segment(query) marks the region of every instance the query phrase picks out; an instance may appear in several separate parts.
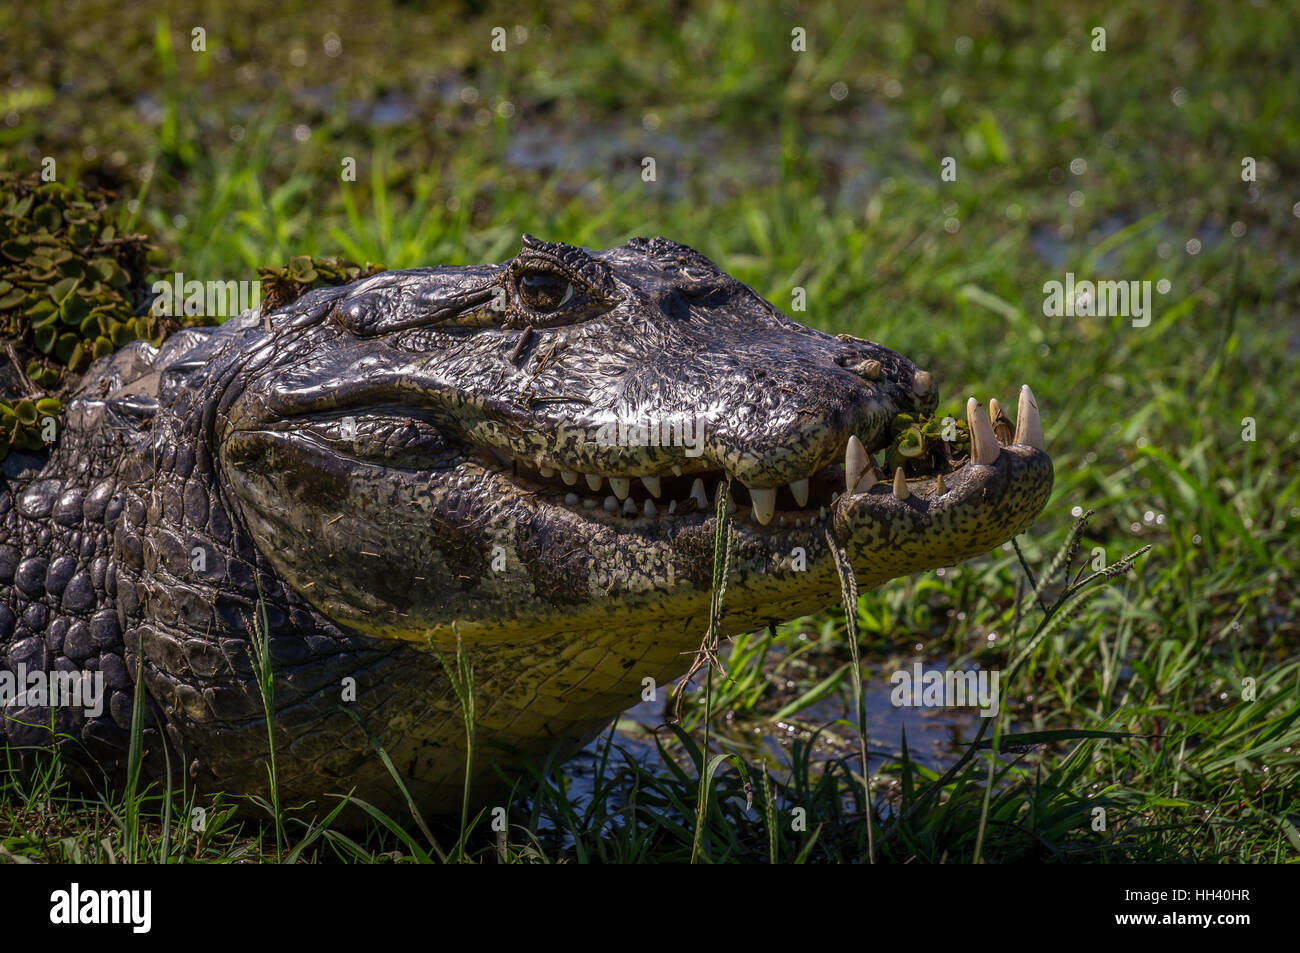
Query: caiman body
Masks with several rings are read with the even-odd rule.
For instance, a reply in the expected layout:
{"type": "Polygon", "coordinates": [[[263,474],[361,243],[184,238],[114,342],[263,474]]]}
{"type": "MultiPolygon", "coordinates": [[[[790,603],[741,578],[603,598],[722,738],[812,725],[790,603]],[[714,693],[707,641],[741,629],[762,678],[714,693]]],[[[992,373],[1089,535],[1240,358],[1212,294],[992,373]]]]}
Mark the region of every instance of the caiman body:
{"type": "Polygon", "coordinates": [[[351,792],[389,810],[402,801],[359,721],[382,743],[415,799],[429,812],[450,812],[460,804],[465,745],[461,710],[439,658],[466,646],[477,696],[475,801],[491,797],[499,781],[491,762],[572,754],[638,698],[647,677],[661,686],[686,670],[708,624],[717,487],[729,484],[737,506],[724,627],[736,634],[838,603],[840,588],[827,534],[843,547],[863,587],[986,552],[1024,529],[1045,505],[1053,478],[1031,394],[1023,392],[1016,438],[995,441],[988,418],[972,403],[973,458],[943,474],[876,483],[860,452],[883,448],[895,413],[929,414],[938,402],[932,377],[884,346],[803,328],[689,247],[658,238],[597,253],[525,237],[520,255],[500,265],[387,272],[348,286],[314,291],[272,314],[248,313],[218,328],[178,331],[157,350],[139,342],[91,366],[67,407],[65,427],[48,455],[10,454],[0,501],[0,659],[9,672],[101,672],[107,692],[102,713],[25,698],[3,710],[0,738],[14,748],[58,744],[115,778],[125,765],[137,671],[146,692],[147,771],[208,790],[266,795],[267,737],[248,634],[263,602],[269,634],[281,803],[293,804],[351,792]]]}

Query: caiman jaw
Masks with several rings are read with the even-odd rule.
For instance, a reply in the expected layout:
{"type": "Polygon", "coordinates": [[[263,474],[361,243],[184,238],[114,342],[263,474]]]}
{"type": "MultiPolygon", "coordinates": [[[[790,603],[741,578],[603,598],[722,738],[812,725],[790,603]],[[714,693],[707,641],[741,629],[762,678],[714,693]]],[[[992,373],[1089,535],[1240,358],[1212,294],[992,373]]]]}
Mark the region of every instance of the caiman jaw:
{"type": "Polygon", "coordinates": [[[490,467],[531,493],[539,504],[558,507],[619,530],[659,529],[672,524],[697,524],[715,513],[717,494],[729,482],[733,513],[747,526],[808,527],[826,518],[828,510],[841,520],[871,508],[893,510],[897,506],[884,501],[908,501],[907,508],[915,512],[940,511],[968,495],[958,492],[988,479],[997,461],[1005,448],[1017,458],[1032,459],[1035,453],[1044,458],[1042,428],[1036,400],[1027,384],[1020,392],[1014,435],[1008,418],[996,399],[991,399],[988,413],[973,396],[968,402],[967,416],[972,442],[971,455],[921,473],[906,474],[900,466],[893,475],[880,475],[858,435],[848,436],[842,461],[793,479],[781,487],[751,487],[730,478],[725,469],[716,467],[687,474],[680,465],[659,474],[626,475],[589,473],[566,469],[558,460],[549,465],[513,458],[494,448],[490,467]]]}

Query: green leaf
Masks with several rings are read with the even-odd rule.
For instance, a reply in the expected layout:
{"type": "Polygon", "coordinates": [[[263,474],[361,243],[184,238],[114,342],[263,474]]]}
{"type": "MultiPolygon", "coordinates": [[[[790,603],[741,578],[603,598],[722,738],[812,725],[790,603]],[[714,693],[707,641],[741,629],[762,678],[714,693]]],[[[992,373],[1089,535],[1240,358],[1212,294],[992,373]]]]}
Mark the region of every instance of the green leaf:
{"type": "Polygon", "coordinates": [[[60,314],[62,322],[71,326],[79,326],[90,311],[90,305],[80,296],[75,294],[64,300],[60,308],[60,314]]]}
{"type": "Polygon", "coordinates": [[[48,354],[52,351],[56,337],[56,329],[52,326],[45,326],[34,330],[34,340],[37,350],[44,354],[48,354]]]}
{"type": "Polygon", "coordinates": [[[79,283],[78,279],[72,278],[64,278],[53,286],[50,290],[50,296],[57,303],[61,303],[70,295],[74,292],[79,283]]]}
{"type": "Polygon", "coordinates": [[[134,330],[130,324],[118,322],[113,325],[111,332],[111,339],[115,347],[119,348],[135,339],[134,330]]]}
{"type": "Polygon", "coordinates": [[[19,237],[0,243],[0,253],[14,262],[23,262],[27,259],[29,239],[25,237],[19,237]]]}
{"type": "Polygon", "coordinates": [[[57,336],[54,353],[57,359],[66,365],[69,361],[80,340],[76,334],[69,332],[65,332],[57,336]]]}

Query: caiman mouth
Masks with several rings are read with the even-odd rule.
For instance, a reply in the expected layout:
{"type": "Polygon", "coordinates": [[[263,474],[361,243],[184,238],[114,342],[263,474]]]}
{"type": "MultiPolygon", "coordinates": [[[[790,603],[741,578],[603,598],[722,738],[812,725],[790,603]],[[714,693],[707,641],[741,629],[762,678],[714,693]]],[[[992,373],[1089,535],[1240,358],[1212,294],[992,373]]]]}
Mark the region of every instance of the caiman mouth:
{"type": "Polygon", "coordinates": [[[568,470],[559,461],[538,462],[515,457],[500,448],[478,448],[482,466],[501,475],[542,502],[625,531],[661,525],[673,518],[687,523],[703,521],[716,512],[718,494],[729,487],[731,512],[740,520],[758,526],[799,527],[826,520],[828,510],[851,498],[854,507],[871,506],[872,499],[906,501],[914,511],[942,506],[949,494],[968,485],[968,467],[994,466],[1004,447],[1024,457],[1043,452],[1042,427],[1036,401],[1027,384],[1020,392],[1015,427],[994,398],[987,412],[973,396],[967,403],[967,418],[971,440],[971,453],[954,453],[952,441],[939,444],[940,452],[930,452],[896,468],[893,475],[882,474],[877,459],[891,442],[883,427],[867,444],[854,434],[845,443],[843,459],[775,487],[748,486],[733,478],[721,467],[699,468],[707,461],[689,460],[658,473],[636,475],[568,470]]]}

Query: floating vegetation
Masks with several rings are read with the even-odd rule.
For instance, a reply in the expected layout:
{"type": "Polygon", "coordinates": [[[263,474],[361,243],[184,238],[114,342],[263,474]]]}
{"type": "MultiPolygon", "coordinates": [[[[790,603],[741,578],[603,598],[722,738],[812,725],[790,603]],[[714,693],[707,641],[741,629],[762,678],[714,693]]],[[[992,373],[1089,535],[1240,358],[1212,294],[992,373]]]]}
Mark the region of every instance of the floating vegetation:
{"type": "Polygon", "coordinates": [[[70,376],[130,341],[141,338],[157,342],[171,330],[164,319],[142,314],[148,302],[147,259],[154,247],[145,236],[120,234],[113,193],[41,180],[40,176],[0,172],[0,337],[4,338],[0,390],[7,399],[0,401],[0,460],[13,449],[39,450],[54,439],[62,406],[57,396],[70,376]]]}
{"type": "Polygon", "coordinates": [[[970,454],[970,435],[967,421],[963,418],[922,417],[904,413],[895,415],[891,422],[892,440],[883,453],[883,470],[892,474],[900,465],[907,476],[917,476],[948,469],[970,454]]]}

